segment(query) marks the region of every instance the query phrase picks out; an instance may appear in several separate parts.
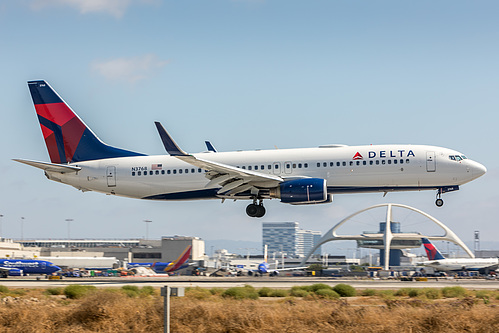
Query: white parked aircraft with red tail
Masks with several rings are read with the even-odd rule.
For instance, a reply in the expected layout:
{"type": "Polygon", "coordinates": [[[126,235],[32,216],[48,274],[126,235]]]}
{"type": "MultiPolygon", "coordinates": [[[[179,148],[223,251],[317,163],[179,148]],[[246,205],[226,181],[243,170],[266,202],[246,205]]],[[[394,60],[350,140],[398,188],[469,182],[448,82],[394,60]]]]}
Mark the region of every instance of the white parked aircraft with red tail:
{"type": "Polygon", "coordinates": [[[332,201],[333,194],[379,192],[437,190],[437,206],[443,206],[442,193],[458,190],[460,186],[481,176],[486,172],[486,168],[457,151],[435,146],[399,144],[354,146],[338,145],[326,145],[315,148],[285,149],[227,152],[217,152],[208,141],[209,152],[194,154],[185,153],[174,141],[158,121],[156,125],[168,155],[151,156],[110,146],[102,142],[50,86],[47,82],[41,80],[27,82],[31,94],[51,161],[51,163],[19,159],[15,160],[44,170],[48,179],[73,186],[82,191],[94,191],[126,197],[155,200],[174,200],[227,199],[252,201],[245,210],[250,217],[261,217],[266,213],[262,200],[275,198],[284,203],[298,205],[328,203],[332,201]]]}

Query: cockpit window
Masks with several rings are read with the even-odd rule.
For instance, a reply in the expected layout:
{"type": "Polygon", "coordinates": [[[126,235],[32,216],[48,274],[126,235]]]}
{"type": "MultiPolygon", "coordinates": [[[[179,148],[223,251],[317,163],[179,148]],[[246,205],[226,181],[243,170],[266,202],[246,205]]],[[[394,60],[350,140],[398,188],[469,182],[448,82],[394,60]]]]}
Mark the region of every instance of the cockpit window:
{"type": "Polygon", "coordinates": [[[449,155],[449,158],[452,160],[456,161],[460,161],[468,158],[464,155],[449,155]]]}

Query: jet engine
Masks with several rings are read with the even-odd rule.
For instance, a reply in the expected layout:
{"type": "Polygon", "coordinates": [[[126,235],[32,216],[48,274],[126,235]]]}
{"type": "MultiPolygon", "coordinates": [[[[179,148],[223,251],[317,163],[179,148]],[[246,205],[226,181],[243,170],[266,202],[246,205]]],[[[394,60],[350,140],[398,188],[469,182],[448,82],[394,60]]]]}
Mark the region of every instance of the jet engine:
{"type": "Polygon", "coordinates": [[[286,181],[280,184],[280,186],[271,190],[270,197],[281,199],[281,202],[295,205],[310,204],[315,204],[332,202],[332,196],[327,193],[326,179],[316,178],[305,178],[303,179],[298,179],[286,181]]]}

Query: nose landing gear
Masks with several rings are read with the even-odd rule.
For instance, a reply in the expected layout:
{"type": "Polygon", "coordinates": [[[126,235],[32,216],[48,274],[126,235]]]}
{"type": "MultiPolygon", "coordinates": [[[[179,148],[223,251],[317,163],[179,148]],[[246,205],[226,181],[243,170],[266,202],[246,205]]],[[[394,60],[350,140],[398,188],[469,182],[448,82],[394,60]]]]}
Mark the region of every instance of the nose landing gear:
{"type": "Polygon", "coordinates": [[[443,199],[441,199],[442,192],[443,193],[444,193],[442,188],[439,188],[437,192],[436,198],[437,198],[435,202],[436,206],[438,207],[442,207],[444,203],[443,199]]]}
{"type": "Polygon", "coordinates": [[[259,200],[261,201],[257,204],[257,200],[255,198],[253,202],[253,203],[248,205],[246,208],[246,212],[248,216],[260,218],[264,216],[266,212],[266,210],[263,205],[263,200],[259,200]]]}

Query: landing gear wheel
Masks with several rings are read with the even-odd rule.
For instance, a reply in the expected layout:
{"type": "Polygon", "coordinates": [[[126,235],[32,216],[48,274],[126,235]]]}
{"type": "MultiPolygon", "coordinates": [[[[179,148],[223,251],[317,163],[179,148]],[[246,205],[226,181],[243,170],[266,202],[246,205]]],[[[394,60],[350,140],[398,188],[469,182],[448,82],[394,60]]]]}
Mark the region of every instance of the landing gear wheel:
{"type": "Polygon", "coordinates": [[[256,217],[259,218],[264,216],[266,212],[266,210],[263,205],[251,204],[249,204],[246,208],[246,212],[248,216],[252,217],[256,217]]]}
{"type": "Polygon", "coordinates": [[[437,207],[442,207],[444,203],[443,199],[439,198],[437,199],[436,199],[435,203],[437,207]]]}

